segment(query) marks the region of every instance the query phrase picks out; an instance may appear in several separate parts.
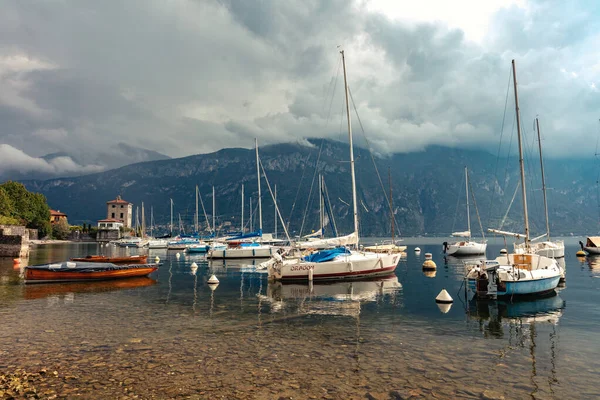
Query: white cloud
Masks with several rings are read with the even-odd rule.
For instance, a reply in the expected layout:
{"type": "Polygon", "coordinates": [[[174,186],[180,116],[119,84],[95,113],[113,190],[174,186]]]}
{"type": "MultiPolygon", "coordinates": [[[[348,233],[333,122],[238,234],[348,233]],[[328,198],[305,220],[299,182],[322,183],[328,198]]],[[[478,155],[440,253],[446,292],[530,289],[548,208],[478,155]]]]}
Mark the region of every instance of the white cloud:
{"type": "Polygon", "coordinates": [[[83,166],[76,163],[69,157],[65,156],[56,157],[47,161],[42,158],[32,157],[20,150],[6,144],[0,144],[0,176],[12,171],[22,173],[41,173],[50,175],[75,174],[93,173],[102,171],[104,167],[97,165],[89,165],[83,166]]]}

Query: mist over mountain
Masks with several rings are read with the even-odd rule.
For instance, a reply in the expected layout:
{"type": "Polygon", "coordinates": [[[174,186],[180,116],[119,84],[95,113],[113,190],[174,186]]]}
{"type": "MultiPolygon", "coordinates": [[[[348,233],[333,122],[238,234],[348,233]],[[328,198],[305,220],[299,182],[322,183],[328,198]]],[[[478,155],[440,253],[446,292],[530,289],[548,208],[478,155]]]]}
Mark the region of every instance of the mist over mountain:
{"type": "Polygon", "coordinates": [[[74,152],[61,151],[47,154],[40,157],[33,157],[14,147],[4,144],[0,145],[0,180],[10,180],[46,179],[69,176],[73,177],[112,169],[139,162],[169,159],[170,157],[155,151],[129,145],[121,142],[110,146],[107,150],[101,150],[89,149],[84,151],[74,152]]]}
{"type": "MultiPolygon", "coordinates": [[[[368,150],[355,147],[356,169],[361,235],[390,235],[388,168],[391,174],[395,219],[403,235],[443,234],[466,229],[464,166],[470,169],[470,182],[476,202],[471,199],[472,232],[481,232],[476,214],[480,215],[484,227],[500,227],[500,221],[504,219],[503,230],[523,231],[521,192],[513,199],[519,179],[517,158],[507,158],[480,151],[431,146],[424,151],[380,157],[370,154],[368,150]],[[373,163],[379,169],[380,181],[373,163]],[[511,200],[513,206],[506,215],[511,200]]],[[[151,206],[157,224],[167,224],[170,217],[170,198],[174,200],[175,226],[180,218],[186,230],[191,231],[195,206],[195,188],[197,184],[210,220],[212,212],[212,185],[215,187],[217,224],[230,223],[234,227],[240,227],[241,207],[241,184],[245,190],[245,220],[247,228],[251,196],[256,215],[257,195],[255,153],[252,149],[228,148],[212,153],[179,158],[144,162],[80,177],[25,181],[27,188],[45,194],[50,205],[68,214],[70,223],[92,222],[107,216],[105,202],[119,195],[138,206],[144,201],[148,225],[151,206]]],[[[330,140],[310,139],[302,143],[289,143],[266,146],[258,150],[272,189],[277,186],[278,203],[292,235],[305,234],[318,229],[317,180],[309,197],[318,159],[318,171],[324,176],[338,230],[342,234],[352,232],[351,186],[347,144],[330,140]]],[[[545,161],[551,229],[554,234],[591,234],[598,231],[599,210],[595,186],[598,167],[592,159],[545,161]]],[[[526,165],[529,210],[533,237],[545,230],[537,154],[532,154],[526,165]]],[[[264,179],[262,185],[263,230],[268,233],[274,229],[274,206],[264,179]]],[[[200,206],[200,221],[202,228],[207,226],[200,206]]],[[[256,217],[254,227],[259,226],[256,217]]]]}

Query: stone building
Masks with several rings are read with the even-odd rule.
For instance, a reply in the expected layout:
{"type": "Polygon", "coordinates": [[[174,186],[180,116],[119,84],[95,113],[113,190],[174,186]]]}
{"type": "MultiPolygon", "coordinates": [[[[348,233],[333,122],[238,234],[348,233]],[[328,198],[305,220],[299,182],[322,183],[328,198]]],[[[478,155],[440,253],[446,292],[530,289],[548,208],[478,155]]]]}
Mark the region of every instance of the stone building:
{"type": "Polygon", "coordinates": [[[125,228],[130,228],[132,220],[132,208],[133,204],[123,200],[119,195],[115,200],[107,201],[107,219],[114,219],[118,220],[122,222],[125,228]]]}
{"type": "Polygon", "coordinates": [[[118,219],[108,218],[109,219],[99,220],[98,223],[98,229],[97,233],[96,240],[100,242],[108,242],[112,240],[117,240],[121,238],[121,229],[124,225],[122,221],[118,219]]]}

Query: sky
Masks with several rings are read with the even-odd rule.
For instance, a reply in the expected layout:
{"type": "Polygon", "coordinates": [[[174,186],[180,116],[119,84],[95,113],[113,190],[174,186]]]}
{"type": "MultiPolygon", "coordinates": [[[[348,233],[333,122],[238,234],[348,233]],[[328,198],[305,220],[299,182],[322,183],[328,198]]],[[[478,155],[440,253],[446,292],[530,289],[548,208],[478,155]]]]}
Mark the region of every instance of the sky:
{"type": "MultiPolygon", "coordinates": [[[[514,131],[514,102],[512,91],[508,92],[511,60],[516,59],[521,115],[525,135],[533,136],[533,119],[539,115],[546,157],[592,157],[600,128],[600,3],[596,1],[484,0],[421,0],[417,2],[374,0],[309,0],[303,1],[247,0],[5,0],[0,2],[0,170],[46,170],[56,174],[92,172],[108,167],[95,157],[90,165],[67,154],[106,153],[120,142],[177,157],[210,152],[226,147],[252,147],[255,136],[261,145],[320,137],[345,140],[347,134],[343,121],[343,80],[340,68],[340,48],[345,50],[349,88],[368,139],[379,153],[419,151],[432,144],[463,148],[480,148],[495,152],[501,137],[509,137],[514,131]],[[58,159],[40,159],[44,154],[64,152],[58,159]]],[[[356,116],[352,117],[356,137],[363,137],[356,116]]]]}

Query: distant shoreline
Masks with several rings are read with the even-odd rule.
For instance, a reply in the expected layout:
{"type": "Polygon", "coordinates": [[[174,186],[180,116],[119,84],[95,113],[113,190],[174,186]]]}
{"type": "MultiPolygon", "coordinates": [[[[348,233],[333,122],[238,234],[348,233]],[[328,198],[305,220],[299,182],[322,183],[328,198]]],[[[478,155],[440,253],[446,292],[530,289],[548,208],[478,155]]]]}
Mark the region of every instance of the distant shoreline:
{"type": "Polygon", "coordinates": [[[39,245],[58,244],[81,243],[98,243],[94,241],[82,242],[84,241],[63,240],[47,239],[45,240],[30,240],[29,243],[31,245],[36,245],[41,246],[39,245]]]}

